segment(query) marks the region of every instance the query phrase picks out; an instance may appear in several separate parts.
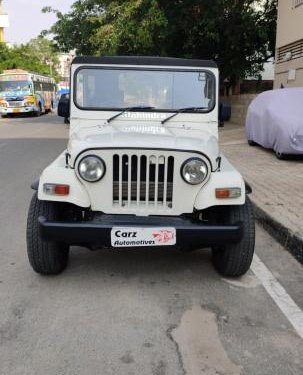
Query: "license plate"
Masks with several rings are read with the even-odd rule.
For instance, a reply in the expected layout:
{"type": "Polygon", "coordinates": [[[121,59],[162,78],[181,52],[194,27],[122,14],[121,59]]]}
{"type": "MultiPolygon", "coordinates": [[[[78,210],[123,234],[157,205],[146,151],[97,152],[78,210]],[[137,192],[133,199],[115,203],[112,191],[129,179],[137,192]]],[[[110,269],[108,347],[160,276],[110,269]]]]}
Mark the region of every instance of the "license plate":
{"type": "Polygon", "coordinates": [[[16,108],[14,110],[13,108],[13,113],[19,113],[20,111],[20,109],[16,108]]]}
{"type": "Polygon", "coordinates": [[[129,247],[164,246],[176,245],[176,229],[172,227],[148,227],[144,228],[128,227],[113,227],[111,231],[111,243],[112,247],[129,247]]]}

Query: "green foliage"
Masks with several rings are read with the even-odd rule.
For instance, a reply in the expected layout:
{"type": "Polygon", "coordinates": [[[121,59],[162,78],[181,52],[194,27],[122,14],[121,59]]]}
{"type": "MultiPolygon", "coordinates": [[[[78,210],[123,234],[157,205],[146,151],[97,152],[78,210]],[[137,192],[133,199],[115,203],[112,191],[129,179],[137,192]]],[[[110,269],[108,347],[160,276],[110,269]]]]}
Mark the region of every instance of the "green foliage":
{"type": "MultiPolygon", "coordinates": [[[[215,60],[219,65],[222,80],[228,78],[233,84],[240,78],[244,78],[249,75],[257,75],[262,69],[263,64],[274,56],[275,48],[277,5],[277,0],[258,1],[248,0],[212,0],[182,1],[174,0],[164,9],[170,24],[175,24],[170,30],[168,52],[170,54],[187,56],[197,58],[210,58],[215,60]]],[[[166,2],[162,0],[164,8],[166,2]]]]}
{"type": "Polygon", "coordinates": [[[219,65],[221,72],[221,79],[229,79],[232,84],[240,78],[259,73],[264,63],[274,56],[277,9],[277,0],[125,0],[76,0],[69,13],[63,14],[49,7],[43,9],[47,12],[54,12],[57,16],[58,20],[48,32],[53,34],[58,49],[65,51],[76,49],[78,54],[95,54],[110,55],[114,54],[153,55],[214,59],[219,65]]]}
{"type": "Polygon", "coordinates": [[[123,54],[160,55],[165,55],[165,35],[168,25],[167,19],[159,7],[157,0],[138,0],[126,2],[112,1],[102,14],[92,19],[98,26],[96,33],[92,35],[90,39],[95,51],[99,54],[123,54]]]}
{"type": "Polygon", "coordinates": [[[71,10],[68,14],[63,14],[57,10],[53,9],[50,7],[44,7],[41,11],[45,13],[50,12],[55,14],[58,20],[49,31],[43,30],[42,35],[52,34],[56,46],[60,51],[67,52],[76,48],[78,54],[94,54],[95,48],[90,40],[99,26],[96,20],[97,17],[103,13],[103,1],[93,0],[77,0],[73,5],[71,10]]]}
{"type": "Polygon", "coordinates": [[[52,74],[55,79],[58,78],[55,69],[58,63],[57,53],[55,51],[52,42],[44,38],[40,37],[32,40],[29,43],[9,48],[4,43],[0,43],[0,72],[7,69],[17,69],[17,68],[48,75],[52,74]]]}

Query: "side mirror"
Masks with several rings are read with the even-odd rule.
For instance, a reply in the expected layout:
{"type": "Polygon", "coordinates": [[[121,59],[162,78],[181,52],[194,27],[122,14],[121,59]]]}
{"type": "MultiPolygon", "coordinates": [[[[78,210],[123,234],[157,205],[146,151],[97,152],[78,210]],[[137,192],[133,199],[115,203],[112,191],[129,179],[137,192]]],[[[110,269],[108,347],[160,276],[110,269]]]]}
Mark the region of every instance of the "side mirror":
{"type": "Polygon", "coordinates": [[[221,102],[219,105],[219,127],[223,127],[224,126],[224,122],[230,120],[231,116],[231,104],[229,103],[225,103],[221,102]]]}
{"type": "Polygon", "coordinates": [[[60,99],[58,105],[58,111],[57,109],[58,116],[66,118],[70,117],[70,98],[69,94],[63,94],[60,99]]]}

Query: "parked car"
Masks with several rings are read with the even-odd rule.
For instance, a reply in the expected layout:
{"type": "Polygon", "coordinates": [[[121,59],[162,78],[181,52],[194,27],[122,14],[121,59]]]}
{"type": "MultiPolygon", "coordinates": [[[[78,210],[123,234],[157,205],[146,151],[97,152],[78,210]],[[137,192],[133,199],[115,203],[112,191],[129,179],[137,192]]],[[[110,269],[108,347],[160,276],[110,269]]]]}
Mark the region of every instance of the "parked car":
{"type": "Polygon", "coordinates": [[[276,156],[280,159],[289,154],[303,155],[303,88],[285,88],[261,93],[255,98],[249,106],[246,121],[246,134],[249,145],[260,145],[266,148],[274,149],[276,156]]]}
{"type": "Polygon", "coordinates": [[[64,117],[64,122],[65,124],[69,124],[70,123],[69,114],[69,109],[64,113],[63,114],[64,109],[67,109],[67,105],[69,105],[70,99],[70,95],[69,93],[65,93],[61,95],[61,96],[58,103],[58,107],[57,111],[60,116],[64,117]]]}
{"type": "Polygon", "coordinates": [[[255,240],[254,221],[248,189],[241,175],[220,152],[218,141],[218,118],[224,121],[224,115],[219,115],[219,74],[217,66],[213,61],[150,57],[93,57],[81,56],[74,59],[71,68],[71,100],[59,102],[58,115],[70,118],[70,138],[66,150],[44,170],[38,182],[32,185],[35,191],[29,208],[27,230],[27,248],[30,264],[36,272],[43,274],[57,274],[67,266],[70,245],[79,245],[94,249],[102,248],[117,249],[146,247],[151,251],[154,247],[190,250],[211,247],[214,267],[223,275],[237,277],[247,272],[252,262],[255,240]]]}

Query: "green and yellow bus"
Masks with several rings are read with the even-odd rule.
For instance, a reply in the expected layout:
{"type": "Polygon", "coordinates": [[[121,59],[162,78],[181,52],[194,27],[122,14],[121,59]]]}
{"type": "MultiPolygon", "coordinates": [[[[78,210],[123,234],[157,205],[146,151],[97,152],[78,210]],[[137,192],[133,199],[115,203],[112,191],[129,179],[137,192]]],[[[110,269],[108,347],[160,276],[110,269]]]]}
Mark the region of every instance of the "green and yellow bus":
{"type": "Polygon", "coordinates": [[[7,70],[0,74],[0,113],[3,118],[14,114],[28,113],[38,116],[43,113],[47,113],[52,110],[56,89],[56,85],[54,79],[47,76],[29,72],[19,69],[12,70],[7,70]]]}

